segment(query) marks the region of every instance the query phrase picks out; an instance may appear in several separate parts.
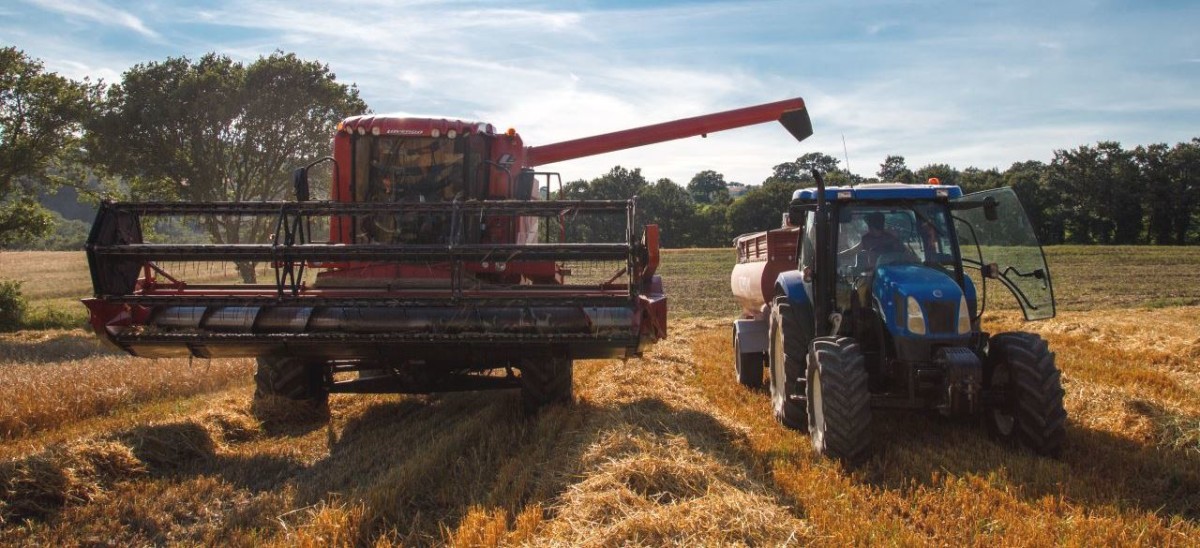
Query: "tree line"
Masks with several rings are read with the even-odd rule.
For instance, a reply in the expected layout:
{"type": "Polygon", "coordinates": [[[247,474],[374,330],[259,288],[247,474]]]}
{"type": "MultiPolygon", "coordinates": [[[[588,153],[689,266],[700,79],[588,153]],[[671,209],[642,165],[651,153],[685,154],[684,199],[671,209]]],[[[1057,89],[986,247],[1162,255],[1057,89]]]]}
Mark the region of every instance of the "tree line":
{"type": "Polygon", "coordinates": [[[637,194],[640,222],[659,224],[664,247],[727,247],[737,235],[779,227],[794,190],[815,186],[811,170],[824,172],[827,185],[841,185],[886,182],[923,183],[934,177],[942,184],[959,185],[966,194],[1004,186],[1012,187],[1020,199],[1040,240],[1044,245],[1069,244],[1138,245],[1186,245],[1200,242],[1200,137],[1173,145],[1157,144],[1125,149],[1117,142],[1105,141],[1068,150],[1056,150],[1050,163],[1030,160],[1012,164],[1007,170],[970,168],[960,170],[941,162],[912,170],[901,155],[887,156],[874,178],[864,178],[842,169],[838,159],[822,153],[810,153],[774,166],[771,176],[734,199],[722,174],[712,171],[700,171],[684,186],[662,178],[651,184],[638,169],[616,167],[596,179],[574,181],[563,186],[567,199],[620,199],[637,194]]]}
{"type": "MultiPolygon", "coordinates": [[[[329,137],[340,119],[369,111],[355,86],[339,82],[327,65],[280,51],[245,64],[212,52],[197,59],[181,57],[134,65],[115,83],[72,80],[45,70],[42,63],[14,47],[0,48],[0,245],[10,247],[80,246],[89,219],[65,219],[45,206],[56,201],[54,189],[66,188],[86,201],[106,196],[144,200],[249,201],[286,199],[291,169],[328,153],[329,137]]],[[[743,188],[712,169],[700,172],[682,185],[668,179],[648,180],[640,169],[617,166],[595,179],[569,182],[560,190],[568,199],[623,199],[639,196],[639,221],[659,223],[665,247],[725,247],[738,234],[778,227],[793,190],[813,185],[811,170],[823,171],[829,184],[857,184],[882,181],[923,182],[932,176],[970,192],[1001,186],[1014,187],[1044,244],[1194,244],[1200,239],[1200,138],[1181,143],[1138,146],[1131,151],[1112,141],[1055,151],[1051,162],[1016,162],[1006,170],[969,168],[959,170],[941,162],[910,170],[901,156],[889,156],[870,180],[846,171],[829,155],[814,152],[775,166],[767,179],[734,197],[729,188],[743,188]]],[[[231,243],[261,240],[268,227],[215,216],[202,221],[202,229],[213,241],[231,243]]],[[[573,229],[580,238],[598,238],[613,227],[582,225],[573,229]]]]}

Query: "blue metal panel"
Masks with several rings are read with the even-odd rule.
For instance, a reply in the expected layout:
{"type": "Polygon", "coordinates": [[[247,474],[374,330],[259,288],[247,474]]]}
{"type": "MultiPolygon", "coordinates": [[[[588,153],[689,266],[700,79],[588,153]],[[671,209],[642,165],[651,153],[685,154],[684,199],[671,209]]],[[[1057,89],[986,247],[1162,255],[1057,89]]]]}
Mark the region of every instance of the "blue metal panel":
{"type": "MultiPolygon", "coordinates": [[[[961,189],[957,186],[950,185],[906,184],[884,183],[880,184],[868,184],[849,187],[827,187],[825,191],[825,198],[830,201],[839,200],[877,200],[881,201],[892,200],[921,199],[954,199],[963,196],[961,189]]],[[[816,201],[817,188],[806,188],[795,191],[792,196],[793,200],[816,201]]]]}
{"type": "Polygon", "coordinates": [[[781,287],[785,296],[796,306],[803,306],[805,310],[811,309],[811,299],[805,286],[801,272],[797,270],[792,270],[781,273],[778,277],[776,283],[777,287],[781,287]]]}
{"type": "Polygon", "coordinates": [[[894,337],[919,338],[930,340],[960,340],[963,336],[953,332],[934,333],[929,325],[930,311],[926,304],[937,302],[953,308],[956,314],[961,300],[964,295],[963,291],[949,274],[941,270],[918,264],[890,264],[877,267],[872,290],[873,298],[877,301],[885,324],[894,337]],[[901,318],[905,315],[905,309],[896,307],[906,307],[907,297],[912,297],[921,305],[925,315],[927,324],[926,334],[920,335],[910,332],[901,318]]]}

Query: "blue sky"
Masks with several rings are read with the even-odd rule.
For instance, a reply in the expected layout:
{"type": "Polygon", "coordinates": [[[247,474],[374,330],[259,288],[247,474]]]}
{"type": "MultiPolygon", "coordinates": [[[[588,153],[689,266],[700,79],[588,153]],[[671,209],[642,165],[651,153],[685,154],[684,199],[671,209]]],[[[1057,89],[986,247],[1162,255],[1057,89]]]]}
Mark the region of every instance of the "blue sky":
{"type": "Polygon", "coordinates": [[[1114,139],[1128,146],[1157,142],[1173,143],[1200,136],[1200,2],[1012,1],[887,2],[880,0],[829,2],[595,2],[306,0],[245,2],[74,0],[10,0],[0,7],[0,43],[19,47],[64,75],[114,81],[132,64],[216,51],[247,62],[278,49],[327,62],[342,81],[355,82],[373,111],[444,115],[518,128],[527,144],[539,144],[797,96],[806,98],[816,134],[799,145],[778,125],[772,124],[551,165],[567,179],[595,177],[617,164],[640,168],[651,181],[664,176],[684,184],[699,170],[714,169],[730,180],[757,185],[776,164],[816,150],[842,158],[845,136],[851,171],[871,177],[887,154],[905,155],[911,168],[942,161],[958,167],[1005,168],[1017,160],[1049,160],[1054,150],[1114,139]]]}

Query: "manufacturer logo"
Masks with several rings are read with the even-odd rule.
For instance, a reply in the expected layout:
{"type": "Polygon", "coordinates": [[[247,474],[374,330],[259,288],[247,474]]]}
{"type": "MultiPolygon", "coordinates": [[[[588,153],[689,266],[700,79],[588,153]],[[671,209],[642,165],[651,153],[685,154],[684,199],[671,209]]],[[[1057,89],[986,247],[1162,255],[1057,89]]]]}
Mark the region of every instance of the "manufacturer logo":
{"type": "Polygon", "coordinates": [[[392,135],[422,135],[423,131],[419,130],[409,129],[391,129],[387,131],[387,134],[392,135]]]}
{"type": "Polygon", "coordinates": [[[943,292],[939,289],[935,289],[934,291],[933,289],[932,295],[936,298],[940,298],[943,296],[943,292]]]}

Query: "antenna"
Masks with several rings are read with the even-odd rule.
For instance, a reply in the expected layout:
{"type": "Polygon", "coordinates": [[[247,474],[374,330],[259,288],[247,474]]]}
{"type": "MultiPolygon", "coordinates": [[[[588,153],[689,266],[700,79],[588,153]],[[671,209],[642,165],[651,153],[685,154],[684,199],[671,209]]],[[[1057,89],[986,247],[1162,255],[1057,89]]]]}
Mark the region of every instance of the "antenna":
{"type": "Polygon", "coordinates": [[[850,164],[848,156],[848,150],[846,146],[846,141],[843,132],[842,137],[844,153],[844,157],[846,162],[846,170],[848,174],[850,171],[850,164]]]}

